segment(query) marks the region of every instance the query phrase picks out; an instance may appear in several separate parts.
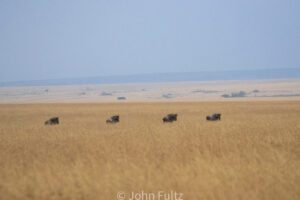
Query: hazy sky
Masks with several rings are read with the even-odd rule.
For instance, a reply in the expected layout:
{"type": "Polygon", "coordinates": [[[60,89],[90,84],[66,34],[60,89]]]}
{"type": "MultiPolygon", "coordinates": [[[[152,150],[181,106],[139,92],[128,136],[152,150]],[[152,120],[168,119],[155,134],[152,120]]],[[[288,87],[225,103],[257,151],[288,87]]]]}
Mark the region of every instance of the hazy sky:
{"type": "Polygon", "coordinates": [[[201,1],[151,0],[147,1],[139,0],[126,0],[70,1],[52,0],[34,1],[0,0],[0,81],[31,80],[109,75],[166,72],[184,72],[210,70],[281,68],[300,68],[300,0],[207,0],[201,1]]]}

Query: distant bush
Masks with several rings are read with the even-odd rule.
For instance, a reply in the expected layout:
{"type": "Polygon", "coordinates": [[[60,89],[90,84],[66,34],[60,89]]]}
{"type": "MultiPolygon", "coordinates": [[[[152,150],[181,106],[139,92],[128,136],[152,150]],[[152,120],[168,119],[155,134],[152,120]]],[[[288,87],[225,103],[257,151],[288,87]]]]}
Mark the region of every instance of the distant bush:
{"type": "Polygon", "coordinates": [[[228,94],[223,94],[222,97],[226,98],[230,98],[231,96],[228,94]]]}
{"type": "Polygon", "coordinates": [[[104,92],[101,93],[101,96],[111,96],[112,94],[104,91],[104,92]]]}
{"type": "Polygon", "coordinates": [[[164,98],[171,99],[169,98],[174,98],[174,95],[173,95],[169,93],[167,94],[163,94],[162,97],[164,98]]]}
{"type": "Polygon", "coordinates": [[[247,93],[243,91],[242,91],[235,93],[231,93],[231,97],[245,97],[247,93]]]}
{"type": "Polygon", "coordinates": [[[126,97],[117,97],[117,100],[126,100],[126,97]]]}
{"type": "Polygon", "coordinates": [[[233,92],[230,94],[223,94],[222,97],[227,98],[231,98],[242,97],[246,97],[247,93],[245,91],[241,91],[239,92],[233,92]]]}

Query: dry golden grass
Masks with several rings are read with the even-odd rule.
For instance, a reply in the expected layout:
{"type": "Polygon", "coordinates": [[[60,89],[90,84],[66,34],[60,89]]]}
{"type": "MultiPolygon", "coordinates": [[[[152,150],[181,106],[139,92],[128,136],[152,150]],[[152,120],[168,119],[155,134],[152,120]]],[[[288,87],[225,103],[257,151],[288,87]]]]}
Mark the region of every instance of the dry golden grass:
{"type": "Polygon", "coordinates": [[[132,192],[140,192],[175,191],[184,193],[184,200],[225,199],[300,199],[300,101],[295,101],[275,102],[224,102],[190,103],[147,103],[101,104],[46,104],[24,105],[0,105],[0,200],[23,199],[50,200],[65,199],[111,200],[116,199],[117,191],[132,192]],[[170,112],[178,112],[180,121],[170,124],[162,124],[161,117],[170,112]],[[221,122],[206,122],[205,116],[213,112],[220,112],[224,115],[221,122]],[[104,120],[112,114],[121,114],[121,123],[114,125],[107,125],[104,120]],[[44,121],[53,116],[60,116],[61,126],[44,126],[44,121]]]}

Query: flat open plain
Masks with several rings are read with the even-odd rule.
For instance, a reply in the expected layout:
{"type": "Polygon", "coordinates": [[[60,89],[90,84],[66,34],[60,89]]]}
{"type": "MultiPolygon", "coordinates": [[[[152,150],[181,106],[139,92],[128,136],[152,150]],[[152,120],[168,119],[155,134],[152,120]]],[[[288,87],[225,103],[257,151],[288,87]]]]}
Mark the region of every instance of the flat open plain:
{"type": "Polygon", "coordinates": [[[112,84],[71,85],[34,86],[12,87],[0,87],[0,103],[4,104],[15,103],[84,103],[103,103],[120,102],[119,97],[126,99],[121,102],[171,102],[217,101],[233,101],[264,100],[268,101],[273,100],[300,100],[300,79],[290,79],[288,80],[241,80],[185,82],[153,83],[112,84]]]}
{"type": "Polygon", "coordinates": [[[0,104],[0,199],[7,200],[21,199],[50,200],[67,199],[110,200],[117,199],[117,193],[123,191],[128,195],[132,192],[142,192],[174,191],[185,194],[183,199],[193,200],[216,199],[300,199],[300,101],[246,101],[220,102],[139,103],[65,104],[0,104]],[[169,112],[179,113],[178,122],[163,124],[161,118],[169,112]],[[206,122],[205,116],[214,112],[222,112],[222,120],[217,122],[206,122]],[[44,126],[44,121],[53,116],[60,116],[61,124],[57,126],[44,126]],[[106,118],[114,114],[120,114],[121,120],[120,124],[109,125],[105,123],[106,118]]]}

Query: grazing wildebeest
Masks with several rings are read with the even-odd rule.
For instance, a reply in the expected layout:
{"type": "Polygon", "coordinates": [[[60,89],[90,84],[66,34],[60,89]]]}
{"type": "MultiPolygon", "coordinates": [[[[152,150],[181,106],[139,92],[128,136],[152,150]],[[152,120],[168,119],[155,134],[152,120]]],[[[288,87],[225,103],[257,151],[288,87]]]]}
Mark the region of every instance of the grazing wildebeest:
{"type": "Polygon", "coordinates": [[[221,120],[221,114],[219,113],[215,113],[211,115],[206,117],[206,120],[210,121],[214,121],[221,120]]]}
{"type": "Polygon", "coordinates": [[[120,118],[119,115],[115,115],[106,120],[106,123],[118,123],[120,118]]]}
{"type": "Polygon", "coordinates": [[[49,119],[50,120],[45,121],[45,125],[58,125],[59,123],[59,118],[57,117],[53,117],[49,119]]]}
{"type": "Polygon", "coordinates": [[[169,114],[163,118],[163,122],[170,122],[177,121],[177,114],[169,114]]]}

